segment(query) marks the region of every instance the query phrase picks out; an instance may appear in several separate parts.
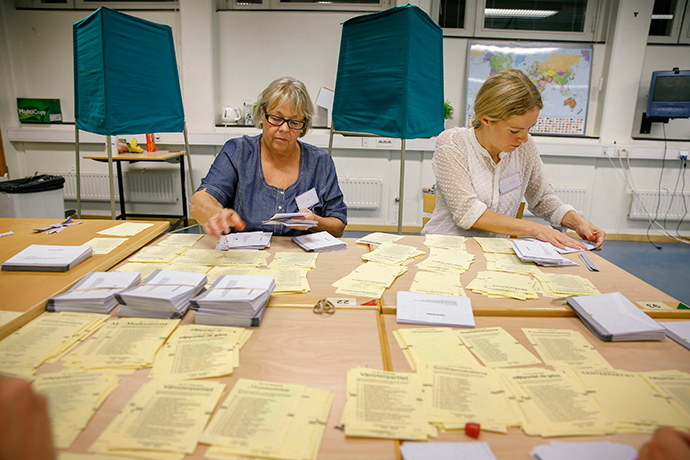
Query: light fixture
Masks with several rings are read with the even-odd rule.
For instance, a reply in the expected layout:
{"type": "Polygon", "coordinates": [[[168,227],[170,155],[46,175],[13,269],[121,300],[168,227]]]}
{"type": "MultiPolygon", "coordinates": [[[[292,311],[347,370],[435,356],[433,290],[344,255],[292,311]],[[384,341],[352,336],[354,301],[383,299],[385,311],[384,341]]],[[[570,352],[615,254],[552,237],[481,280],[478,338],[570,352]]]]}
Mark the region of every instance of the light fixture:
{"type": "Polygon", "coordinates": [[[673,14],[652,14],[651,19],[654,20],[673,20],[673,14]]]}
{"type": "Polygon", "coordinates": [[[516,9],[508,9],[486,8],[484,14],[486,18],[515,18],[538,19],[546,18],[554,15],[558,13],[558,11],[552,10],[538,10],[516,9]]]}

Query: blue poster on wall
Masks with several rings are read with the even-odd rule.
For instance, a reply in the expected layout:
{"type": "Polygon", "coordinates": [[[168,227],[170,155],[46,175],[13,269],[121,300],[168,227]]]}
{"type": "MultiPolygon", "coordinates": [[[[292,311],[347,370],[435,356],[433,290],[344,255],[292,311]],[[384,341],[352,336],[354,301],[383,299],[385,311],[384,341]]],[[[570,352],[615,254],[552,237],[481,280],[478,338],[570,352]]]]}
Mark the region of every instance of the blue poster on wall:
{"type": "Polygon", "coordinates": [[[465,116],[466,126],[470,126],[474,113],[474,100],[484,81],[493,74],[499,71],[512,68],[522,70],[535,84],[540,92],[544,105],[537,123],[530,132],[536,133],[583,136],[585,132],[590,84],[592,59],[592,46],[579,44],[520,43],[493,41],[469,41],[468,46],[465,116]]]}

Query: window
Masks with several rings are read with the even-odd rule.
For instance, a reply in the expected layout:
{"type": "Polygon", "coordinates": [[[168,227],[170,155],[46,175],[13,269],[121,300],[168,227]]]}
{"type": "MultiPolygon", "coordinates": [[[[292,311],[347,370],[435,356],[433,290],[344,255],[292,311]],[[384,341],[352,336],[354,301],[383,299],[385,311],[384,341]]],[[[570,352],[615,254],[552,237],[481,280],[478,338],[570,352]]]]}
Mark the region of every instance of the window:
{"type": "Polygon", "coordinates": [[[219,0],[219,10],[246,9],[305,10],[326,10],[349,11],[380,11],[396,5],[393,0],[219,0]]]}
{"type": "Polygon", "coordinates": [[[690,21],[687,11],[688,7],[687,0],[655,0],[652,15],[649,32],[648,43],[677,43],[682,39],[681,30],[687,31],[687,24],[682,24],[690,21]],[[685,20],[683,18],[685,11],[685,20]]]}
{"type": "Polygon", "coordinates": [[[179,9],[179,4],[178,0],[147,0],[143,1],[139,0],[16,0],[16,8],[39,8],[74,9],[94,9],[104,6],[115,9],[179,9]]]}

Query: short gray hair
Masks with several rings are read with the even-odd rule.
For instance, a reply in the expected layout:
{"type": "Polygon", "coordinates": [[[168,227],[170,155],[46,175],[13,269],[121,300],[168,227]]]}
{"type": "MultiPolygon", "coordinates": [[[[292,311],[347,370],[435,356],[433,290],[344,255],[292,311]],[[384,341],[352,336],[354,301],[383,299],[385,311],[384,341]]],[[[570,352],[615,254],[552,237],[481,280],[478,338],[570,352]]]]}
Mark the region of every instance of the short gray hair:
{"type": "Polygon", "coordinates": [[[314,112],[314,107],[304,84],[300,81],[291,77],[283,77],[273,81],[259,96],[259,98],[253,109],[253,117],[254,123],[257,128],[262,129],[264,120],[263,113],[270,109],[282,107],[284,104],[289,103],[299,116],[303,118],[305,122],[305,126],[301,131],[299,137],[303,137],[311,128],[311,124],[314,112]]]}

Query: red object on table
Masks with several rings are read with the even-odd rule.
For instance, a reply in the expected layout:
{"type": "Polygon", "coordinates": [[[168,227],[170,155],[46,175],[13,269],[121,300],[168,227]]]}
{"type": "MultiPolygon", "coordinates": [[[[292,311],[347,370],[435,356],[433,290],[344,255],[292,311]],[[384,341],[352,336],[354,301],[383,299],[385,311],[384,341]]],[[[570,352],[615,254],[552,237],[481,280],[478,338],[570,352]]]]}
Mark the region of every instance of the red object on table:
{"type": "Polygon", "coordinates": [[[479,435],[481,430],[480,428],[480,424],[474,423],[467,423],[465,427],[465,433],[469,436],[476,439],[479,435]]]}

